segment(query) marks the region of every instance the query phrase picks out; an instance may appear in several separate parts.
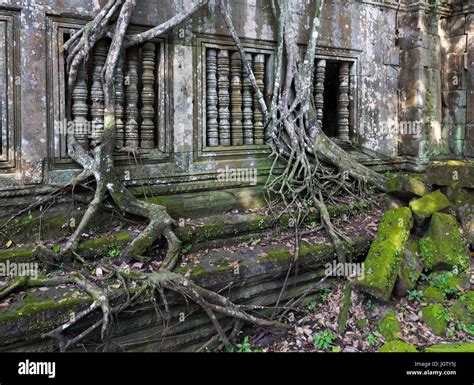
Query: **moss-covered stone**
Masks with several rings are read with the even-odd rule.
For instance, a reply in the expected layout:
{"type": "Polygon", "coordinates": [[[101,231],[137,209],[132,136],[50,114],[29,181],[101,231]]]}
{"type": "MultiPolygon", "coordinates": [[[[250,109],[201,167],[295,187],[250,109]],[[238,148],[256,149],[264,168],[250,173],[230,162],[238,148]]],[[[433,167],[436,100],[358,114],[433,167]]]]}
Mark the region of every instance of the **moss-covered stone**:
{"type": "Polygon", "coordinates": [[[440,290],[432,286],[430,286],[424,290],[423,295],[423,300],[430,303],[436,303],[443,302],[445,299],[445,294],[440,290]]]}
{"type": "Polygon", "coordinates": [[[474,161],[468,161],[450,160],[448,161],[441,161],[433,162],[428,166],[426,171],[429,182],[433,185],[446,186],[455,186],[469,188],[474,188],[474,161]]]}
{"type": "Polygon", "coordinates": [[[432,270],[437,270],[441,269],[450,270],[455,266],[461,271],[465,271],[468,267],[469,257],[463,240],[462,239],[455,217],[444,213],[434,213],[430,222],[429,228],[426,234],[420,241],[420,251],[425,268],[432,270]]]}
{"type": "Polygon", "coordinates": [[[451,207],[451,203],[447,197],[442,193],[438,190],[423,197],[412,201],[409,205],[414,215],[416,221],[421,224],[425,222],[435,213],[440,211],[445,210],[451,207]]]}
{"type": "Polygon", "coordinates": [[[399,174],[389,180],[387,184],[387,190],[390,194],[395,196],[401,199],[408,200],[415,197],[421,197],[429,193],[430,189],[424,182],[408,174],[399,174]]]}
{"type": "Polygon", "coordinates": [[[386,341],[393,341],[399,339],[399,333],[401,329],[399,321],[398,321],[396,312],[394,310],[390,310],[379,320],[378,324],[378,328],[380,332],[386,341]]]}
{"type": "Polygon", "coordinates": [[[422,318],[426,325],[432,330],[434,334],[440,336],[444,335],[448,324],[447,320],[445,319],[445,315],[447,310],[444,306],[437,304],[432,304],[421,309],[422,318]]]}
{"type": "Polygon", "coordinates": [[[447,194],[448,198],[452,201],[458,218],[461,223],[466,237],[470,243],[474,243],[474,190],[455,188],[447,188],[447,194]]]}
{"type": "Polygon", "coordinates": [[[404,254],[404,256],[397,279],[396,288],[396,294],[398,298],[406,296],[408,291],[415,287],[423,269],[423,265],[419,257],[418,242],[416,238],[412,238],[407,242],[404,254]]]}
{"type": "Polygon", "coordinates": [[[447,296],[450,297],[460,293],[464,290],[469,286],[469,278],[468,274],[464,273],[459,273],[455,274],[451,271],[437,271],[429,274],[429,279],[430,285],[439,290],[447,296]]]}
{"type": "Polygon", "coordinates": [[[460,298],[453,303],[450,309],[455,319],[459,321],[464,323],[468,327],[474,325],[474,291],[470,291],[460,298]]]}
{"type": "Polygon", "coordinates": [[[400,340],[395,340],[397,341],[391,341],[383,345],[379,350],[379,352],[417,352],[416,348],[412,345],[408,343],[404,342],[400,340]]]}
{"type": "Polygon", "coordinates": [[[360,290],[368,293],[381,300],[386,301],[390,298],[403,258],[406,243],[410,235],[410,231],[413,225],[413,220],[410,209],[404,207],[387,211],[384,216],[379,226],[376,238],[372,244],[365,262],[365,277],[356,281],[356,287],[360,290]]]}
{"type": "Polygon", "coordinates": [[[423,352],[439,353],[456,352],[454,353],[470,352],[474,352],[474,343],[454,343],[450,344],[438,344],[426,347],[423,352]]]}

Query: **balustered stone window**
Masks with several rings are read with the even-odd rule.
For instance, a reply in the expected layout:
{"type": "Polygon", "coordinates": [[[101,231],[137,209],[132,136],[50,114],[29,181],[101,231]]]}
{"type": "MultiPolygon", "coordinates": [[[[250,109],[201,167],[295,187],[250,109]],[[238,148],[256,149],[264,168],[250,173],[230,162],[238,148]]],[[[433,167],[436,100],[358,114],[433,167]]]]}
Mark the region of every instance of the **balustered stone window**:
{"type": "Polygon", "coordinates": [[[0,172],[7,172],[14,171],[17,165],[17,142],[19,127],[19,94],[20,88],[18,62],[19,54],[19,44],[17,20],[18,15],[14,12],[4,11],[0,11],[0,172]]]}
{"type": "Polygon", "coordinates": [[[354,102],[352,97],[355,84],[351,84],[351,68],[354,63],[351,61],[316,58],[315,72],[313,78],[313,93],[318,120],[323,130],[328,136],[333,138],[342,143],[350,144],[352,138],[352,134],[350,128],[352,119],[351,114],[354,109],[351,105],[354,102]]]}
{"type": "MultiPolygon", "coordinates": [[[[166,88],[166,47],[163,39],[157,39],[139,46],[127,49],[119,59],[115,75],[116,143],[118,160],[128,158],[127,152],[120,149],[140,149],[144,159],[159,160],[166,157],[169,144],[169,133],[167,129],[168,106],[164,104],[166,88]]],[[[56,158],[56,163],[70,163],[67,153],[67,135],[75,134],[76,139],[88,150],[99,144],[104,125],[104,96],[101,80],[101,73],[107,57],[110,40],[105,38],[97,42],[86,66],[79,69],[76,84],[73,90],[69,106],[66,99],[67,78],[66,63],[68,58],[61,53],[53,57],[53,69],[51,73],[53,93],[53,141],[51,145],[56,158]],[[72,122],[66,120],[67,110],[70,106],[72,122]]],[[[75,23],[55,21],[52,25],[51,48],[60,47],[81,26],[75,23]]]]}
{"type": "MultiPolygon", "coordinates": [[[[210,153],[235,151],[265,149],[265,136],[262,111],[255,93],[248,77],[244,69],[240,54],[234,45],[229,41],[209,38],[200,41],[201,69],[201,77],[197,76],[202,83],[201,113],[200,137],[203,151],[210,153]]],[[[247,59],[253,69],[257,84],[268,103],[270,99],[273,86],[273,47],[268,45],[255,45],[250,43],[244,45],[247,59]]]]}

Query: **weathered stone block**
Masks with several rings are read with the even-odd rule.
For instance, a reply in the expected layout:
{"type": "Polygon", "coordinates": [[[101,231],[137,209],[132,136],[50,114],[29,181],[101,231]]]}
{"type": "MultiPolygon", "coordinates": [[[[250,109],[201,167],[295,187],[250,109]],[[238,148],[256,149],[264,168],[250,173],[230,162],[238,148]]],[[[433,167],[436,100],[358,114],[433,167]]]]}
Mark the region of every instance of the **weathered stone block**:
{"type": "Polygon", "coordinates": [[[434,192],[424,196],[422,198],[412,201],[409,205],[414,215],[415,219],[420,225],[430,218],[433,213],[440,211],[445,210],[451,206],[451,203],[446,196],[438,190],[434,192]]]}
{"type": "Polygon", "coordinates": [[[461,271],[467,270],[468,266],[469,258],[456,221],[456,217],[443,213],[435,212],[432,217],[429,228],[425,236],[419,241],[419,245],[424,267],[430,270],[451,270],[456,266],[461,271]]]}
{"type": "Polygon", "coordinates": [[[416,348],[413,345],[400,340],[396,340],[398,341],[391,341],[383,345],[379,350],[379,352],[397,353],[398,351],[399,353],[406,352],[417,352],[416,348]]]}
{"type": "Polygon", "coordinates": [[[372,244],[365,262],[365,277],[356,281],[356,287],[360,290],[368,293],[381,300],[387,301],[390,297],[402,262],[406,243],[409,237],[411,228],[413,227],[413,220],[410,209],[403,207],[401,208],[387,211],[384,216],[379,226],[377,235],[375,240],[372,244]]]}
{"type": "Polygon", "coordinates": [[[466,352],[474,352],[474,343],[454,343],[450,344],[438,344],[427,347],[424,350],[424,352],[433,353],[442,353],[453,352],[457,353],[466,352]]]}
{"type": "Polygon", "coordinates": [[[448,324],[444,316],[447,309],[443,306],[438,304],[432,304],[421,309],[422,317],[425,324],[432,330],[434,334],[440,336],[444,335],[448,324]]]}
{"type": "Polygon", "coordinates": [[[401,329],[395,310],[390,310],[379,320],[378,324],[378,328],[380,332],[387,342],[397,340],[399,337],[399,333],[401,329]]]}
{"type": "Polygon", "coordinates": [[[456,211],[457,216],[463,227],[464,234],[467,238],[469,242],[474,244],[474,190],[447,188],[447,195],[452,202],[456,211]]]}
{"type": "Polygon", "coordinates": [[[461,15],[457,16],[451,17],[441,20],[441,25],[445,32],[448,37],[452,37],[462,35],[466,34],[465,33],[466,19],[465,15],[461,15]]]}
{"type": "Polygon", "coordinates": [[[466,124],[465,129],[466,130],[465,135],[466,138],[465,143],[464,155],[471,157],[474,157],[474,124],[466,124]]]}
{"type": "Polygon", "coordinates": [[[427,172],[428,182],[433,185],[446,186],[453,186],[469,188],[474,188],[474,161],[463,161],[451,160],[449,161],[439,161],[431,162],[426,171],[427,172]]]}
{"type": "Polygon", "coordinates": [[[390,194],[395,196],[401,199],[408,200],[414,197],[422,197],[430,192],[430,188],[422,181],[418,178],[412,176],[408,174],[400,174],[390,179],[387,185],[387,190],[390,194]]]}
{"type": "Polygon", "coordinates": [[[464,297],[460,298],[454,302],[450,309],[453,314],[455,319],[460,322],[464,323],[467,327],[474,325],[474,291],[469,291],[464,297]]]}
{"type": "Polygon", "coordinates": [[[395,290],[395,295],[399,298],[406,296],[409,290],[414,288],[422,272],[423,266],[419,257],[418,242],[415,238],[408,240],[404,253],[404,256],[397,279],[395,290]]]}
{"type": "Polygon", "coordinates": [[[439,289],[432,286],[430,286],[424,290],[423,295],[423,300],[430,303],[437,303],[442,302],[446,299],[444,293],[440,290],[439,289]]]}

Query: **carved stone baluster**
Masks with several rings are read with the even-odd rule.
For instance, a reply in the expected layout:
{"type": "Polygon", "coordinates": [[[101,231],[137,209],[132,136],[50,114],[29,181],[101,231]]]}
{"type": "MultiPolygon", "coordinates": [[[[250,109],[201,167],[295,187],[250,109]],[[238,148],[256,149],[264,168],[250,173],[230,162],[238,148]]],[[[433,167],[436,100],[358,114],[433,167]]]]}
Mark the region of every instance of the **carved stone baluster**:
{"type": "Polygon", "coordinates": [[[107,54],[107,42],[104,40],[100,40],[95,47],[93,55],[93,71],[92,75],[93,81],[91,87],[91,96],[92,104],[91,108],[92,124],[92,131],[90,136],[91,140],[91,146],[94,147],[100,144],[100,139],[103,131],[104,123],[104,95],[101,78],[102,70],[104,66],[107,54]]]}
{"type": "Polygon", "coordinates": [[[124,56],[120,55],[117,65],[115,76],[115,104],[116,126],[116,147],[120,148],[124,147],[124,109],[123,105],[124,101],[124,56]]]}
{"type": "MultiPolygon", "coordinates": [[[[243,125],[244,145],[254,145],[253,130],[253,112],[252,107],[253,103],[252,90],[252,86],[249,78],[245,70],[243,70],[243,125]]],[[[246,54],[246,58],[249,63],[252,63],[252,54],[246,54]]]]}
{"type": "Polygon", "coordinates": [[[126,90],[125,94],[126,98],[126,114],[125,137],[125,143],[126,147],[137,148],[139,144],[138,121],[138,109],[137,105],[138,99],[138,49],[134,47],[128,50],[127,55],[127,71],[125,80],[126,90]]]}
{"type": "Polygon", "coordinates": [[[339,75],[339,87],[338,110],[338,139],[342,141],[349,142],[349,114],[350,116],[349,105],[350,102],[349,97],[349,62],[344,62],[340,64],[339,75]]]}
{"type": "Polygon", "coordinates": [[[88,111],[87,99],[88,97],[88,92],[86,80],[86,70],[82,67],[78,70],[76,83],[72,93],[72,111],[74,122],[74,136],[79,144],[82,145],[85,150],[89,150],[88,125],[87,119],[88,111]]]}
{"type": "Polygon", "coordinates": [[[322,128],[324,105],[324,87],[326,67],[326,60],[318,60],[316,67],[316,70],[314,86],[314,97],[318,123],[322,128]]]}
{"type": "MultiPolygon", "coordinates": [[[[254,93],[254,144],[259,145],[264,144],[264,136],[263,115],[258,98],[256,93],[254,93]]],[[[254,57],[254,73],[258,87],[263,94],[264,88],[265,62],[265,56],[262,54],[256,54],[254,57]]]]}
{"type": "Polygon", "coordinates": [[[242,119],[243,116],[242,111],[242,61],[239,52],[234,52],[231,56],[231,111],[232,121],[231,125],[232,143],[233,146],[238,146],[243,144],[243,135],[242,128],[243,130],[242,119]]]}
{"type": "Polygon", "coordinates": [[[148,149],[154,148],[155,144],[155,132],[154,125],[155,111],[154,107],[155,95],[154,86],[155,76],[154,72],[155,68],[155,43],[148,43],[144,44],[142,53],[143,57],[143,69],[142,80],[143,86],[141,96],[143,106],[141,111],[143,119],[141,127],[141,148],[148,149]]]}
{"type": "Polygon", "coordinates": [[[229,107],[230,102],[229,85],[229,77],[230,71],[229,54],[228,50],[219,50],[218,55],[218,95],[219,117],[219,138],[221,146],[231,146],[230,129],[230,124],[229,120],[230,116],[229,107]]]}
{"type": "Polygon", "coordinates": [[[218,117],[218,110],[217,105],[218,105],[217,82],[217,51],[214,49],[207,49],[207,92],[206,96],[207,104],[207,142],[208,146],[219,146],[218,117]]]}

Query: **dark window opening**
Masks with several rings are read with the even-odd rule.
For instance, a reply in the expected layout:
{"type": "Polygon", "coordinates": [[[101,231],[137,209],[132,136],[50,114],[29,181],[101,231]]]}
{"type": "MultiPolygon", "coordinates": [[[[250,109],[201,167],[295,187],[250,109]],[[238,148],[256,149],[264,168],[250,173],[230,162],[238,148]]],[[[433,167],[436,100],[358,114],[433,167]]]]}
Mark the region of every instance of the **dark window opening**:
{"type": "Polygon", "coordinates": [[[323,131],[330,137],[337,137],[338,131],[337,123],[338,119],[338,100],[339,78],[339,65],[334,62],[326,62],[326,75],[324,85],[324,99],[323,122],[323,131]]]}

